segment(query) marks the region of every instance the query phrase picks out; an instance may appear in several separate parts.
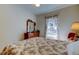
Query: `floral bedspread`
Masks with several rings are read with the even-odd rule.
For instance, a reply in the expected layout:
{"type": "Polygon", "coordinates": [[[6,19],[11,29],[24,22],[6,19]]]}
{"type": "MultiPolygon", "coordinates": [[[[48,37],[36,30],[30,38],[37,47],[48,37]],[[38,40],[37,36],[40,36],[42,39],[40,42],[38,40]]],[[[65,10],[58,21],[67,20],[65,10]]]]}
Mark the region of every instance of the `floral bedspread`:
{"type": "Polygon", "coordinates": [[[68,43],[64,41],[56,40],[51,39],[47,39],[40,37],[34,37],[36,38],[31,38],[27,40],[25,40],[22,42],[20,42],[16,44],[10,44],[4,47],[0,54],[3,55],[66,55],[67,53],[67,48],[66,47],[68,43]]]}

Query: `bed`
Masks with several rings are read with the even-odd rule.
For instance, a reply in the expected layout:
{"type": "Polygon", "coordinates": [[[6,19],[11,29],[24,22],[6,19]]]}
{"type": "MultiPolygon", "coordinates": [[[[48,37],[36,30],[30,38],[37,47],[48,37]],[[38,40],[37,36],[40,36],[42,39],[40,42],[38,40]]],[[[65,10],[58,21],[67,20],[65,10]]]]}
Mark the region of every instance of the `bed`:
{"type": "Polygon", "coordinates": [[[3,55],[67,55],[67,46],[68,42],[64,41],[56,40],[50,39],[46,39],[42,37],[34,37],[36,38],[31,38],[27,40],[22,41],[16,44],[9,44],[5,46],[2,50],[0,54],[3,55]]]}

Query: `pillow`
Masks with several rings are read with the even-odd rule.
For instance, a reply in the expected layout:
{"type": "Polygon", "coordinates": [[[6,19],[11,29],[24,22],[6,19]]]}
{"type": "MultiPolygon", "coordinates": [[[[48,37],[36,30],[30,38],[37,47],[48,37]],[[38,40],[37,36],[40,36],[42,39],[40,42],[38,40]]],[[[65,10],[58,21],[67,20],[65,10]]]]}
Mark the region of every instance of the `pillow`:
{"type": "Polygon", "coordinates": [[[67,47],[68,53],[70,55],[79,55],[79,41],[74,42],[70,43],[67,47]]]}

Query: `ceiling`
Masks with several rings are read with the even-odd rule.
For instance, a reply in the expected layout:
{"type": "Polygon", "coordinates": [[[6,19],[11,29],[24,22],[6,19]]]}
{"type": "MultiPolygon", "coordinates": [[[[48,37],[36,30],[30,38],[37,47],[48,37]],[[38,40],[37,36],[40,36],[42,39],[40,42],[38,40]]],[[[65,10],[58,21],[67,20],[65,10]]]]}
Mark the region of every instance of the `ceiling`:
{"type": "Polygon", "coordinates": [[[42,14],[54,11],[55,10],[61,9],[69,6],[72,6],[72,4],[41,4],[40,7],[36,7],[32,4],[26,4],[22,5],[19,5],[20,7],[31,12],[36,15],[42,14]]]}

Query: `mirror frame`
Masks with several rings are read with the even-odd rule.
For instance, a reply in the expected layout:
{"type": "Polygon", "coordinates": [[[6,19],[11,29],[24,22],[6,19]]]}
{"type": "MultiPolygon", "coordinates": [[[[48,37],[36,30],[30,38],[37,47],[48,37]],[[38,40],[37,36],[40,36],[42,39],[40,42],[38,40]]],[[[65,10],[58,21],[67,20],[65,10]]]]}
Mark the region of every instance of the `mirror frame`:
{"type": "Polygon", "coordinates": [[[26,26],[27,32],[29,32],[28,27],[29,26],[28,23],[30,22],[34,24],[34,27],[32,32],[36,31],[35,30],[36,22],[32,21],[33,20],[28,19],[26,23],[27,28],[26,26]]]}

